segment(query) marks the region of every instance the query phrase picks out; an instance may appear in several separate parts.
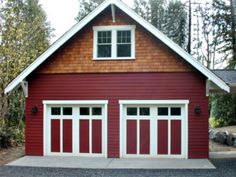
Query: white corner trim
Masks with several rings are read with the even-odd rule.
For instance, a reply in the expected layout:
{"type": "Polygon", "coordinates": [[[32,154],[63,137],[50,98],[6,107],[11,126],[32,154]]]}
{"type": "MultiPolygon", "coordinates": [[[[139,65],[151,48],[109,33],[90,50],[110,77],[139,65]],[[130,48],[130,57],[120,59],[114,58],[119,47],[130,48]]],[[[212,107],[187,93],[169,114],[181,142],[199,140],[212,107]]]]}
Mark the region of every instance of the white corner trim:
{"type": "Polygon", "coordinates": [[[119,104],[127,104],[125,105],[130,104],[135,105],[150,104],[163,104],[161,105],[166,104],[189,104],[189,100],[119,100],[119,104]]]}
{"type": "Polygon", "coordinates": [[[108,100],[43,100],[43,104],[47,104],[45,105],[51,104],[55,104],[53,105],[59,104],[70,105],[85,104],[83,105],[89,104],[87,105],[96,104],[102,104],[106,105],[108,104],[108,100]]]}
{"type": "Polygon", "coordinates": [[[60,47],[73,36],[81,29],[99,14],[106,8],[110,5],[114,5],[116,6],[128,15],[142,26],[168,46],[173,50],[185,60],[204,75],[211,81],[215,83],[218,87],[228,92],[230,91],[230,87],[226,83],[213,73],[204,66],[170,39],[158,30],[152,25],[148,22],[142,18],[130,8],[121,1],[119,0],[106,0],[93,11],[78,23],[74,26],[58,40],[53,44],[41,55],[31,64],[22,72],[5,88],[4,93],[8,93],[9,92],[19,85],[21,81],[22,81],[33,71],[51,55],[60,47]]]}

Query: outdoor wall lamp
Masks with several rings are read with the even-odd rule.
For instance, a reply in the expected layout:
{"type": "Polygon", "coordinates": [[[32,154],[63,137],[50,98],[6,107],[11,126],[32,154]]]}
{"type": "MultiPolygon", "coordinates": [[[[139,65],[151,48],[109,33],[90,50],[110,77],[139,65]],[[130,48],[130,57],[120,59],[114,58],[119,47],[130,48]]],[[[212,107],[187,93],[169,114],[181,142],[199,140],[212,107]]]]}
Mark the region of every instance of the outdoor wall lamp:
{"type": "Polygon", "coordinates": [[[38,111],[38,110],[37,106],[33,105],[35,106],[32,106],[31,111],[33,113],[37,113],[38,111]]]}
{"type": "Polygon", "coordinates": [[[201,108],[198,104],[194,109],[195,114],[200,114],[201,112],[201,108]]]}

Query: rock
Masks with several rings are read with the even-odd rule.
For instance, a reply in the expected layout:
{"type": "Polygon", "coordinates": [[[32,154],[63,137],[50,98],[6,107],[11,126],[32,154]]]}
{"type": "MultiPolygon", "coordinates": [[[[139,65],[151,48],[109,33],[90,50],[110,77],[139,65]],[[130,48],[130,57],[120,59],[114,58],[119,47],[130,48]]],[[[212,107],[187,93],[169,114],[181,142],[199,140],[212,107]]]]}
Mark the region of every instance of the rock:
{"type": "Polygon", "coordinates": [[[232,133],[233,138],[236,139],[236,133],[232,133]]]}
{"type": "Polygon", "coordinates": [[[220,132],[216,132],[214,136],[214,140],[213,138],[214,141],[222,144],[226,144],[228,135],[228,134],[227,130],[226,132],[222,132],[218,131],[220,132]]]}
{"type": "Polygon", "coordinates": [[[212,140],[214,139],[216,131],[212,129],[209,129],[208,135],[209,133],[209,139],[212,140]]]}
{"type": "Polygon", "coordinates": [[[231,146],[235,145],[234,144],[235,139],[233,134],[232,133],[228,133],[230,134],[227,136],[227,145],[231,146]]]}
{"type": "Polygon", "coordinates": [[[234,142],[233,146],[236,147],[236,139],[234,139],[234,142]]]}

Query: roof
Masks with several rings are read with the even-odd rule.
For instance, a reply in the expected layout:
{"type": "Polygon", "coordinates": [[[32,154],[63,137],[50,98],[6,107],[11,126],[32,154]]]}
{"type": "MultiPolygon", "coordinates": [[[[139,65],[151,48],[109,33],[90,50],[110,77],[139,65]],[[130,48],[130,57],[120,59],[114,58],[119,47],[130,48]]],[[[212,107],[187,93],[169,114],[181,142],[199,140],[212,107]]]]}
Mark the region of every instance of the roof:
{"type": "Polygon", "coordinates": [[[139,24],[146,29],[151,33],[174,51],[185,60],[189,63],[200,72],[204,75],[212,82],[221,89],[225,91],[229,92],[229,86],[221,79],[205,67],[179,46],[152,25],[141,17],[125,4],[119,0],[106,0],[88,15],[79,22],[74,26],[59,39],[54,43],[41,55],[31,64],[24,70],[11,82],[9,84],[5,89],[5,93],[9,92],[18,86],[21,82],[25,80],[28,75],[30,74],[48,58],[67,41],[79,31],[87,24],[105,9],[110,5],[114,5],[124,12],[139,24]]]}
{"type": "Polygon", "coordinates": [[[236,85],[236,70],[212,70],[213,74],[214,73],[219,77],[226,83],[230,85],[236,85]]]}

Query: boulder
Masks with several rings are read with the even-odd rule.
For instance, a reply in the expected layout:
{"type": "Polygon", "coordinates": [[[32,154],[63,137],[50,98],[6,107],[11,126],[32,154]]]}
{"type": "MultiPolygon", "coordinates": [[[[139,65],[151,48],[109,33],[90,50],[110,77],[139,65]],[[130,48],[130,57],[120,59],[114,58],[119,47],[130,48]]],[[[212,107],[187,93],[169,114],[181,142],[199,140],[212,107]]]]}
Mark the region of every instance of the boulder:
{"type": "Polygon", "coordinates": [[[212,140],[214,139],[216,131],[212,129],[209,129],[208,135],[209,133],[209,139],[212,140]]]}
{"type": "Polygon", "coordinates": [[[222,144],[226,144],[227,142],[227,138],[229,133],[227,131],[223,132],[218,131],[218,132],[215,133],[213,141],[214,139],[214,141],[222,144]]]}
{"type": "Polygon", "coordinates": [[[230,134],[227,136],[227,145],[231,146],[235,145],[234,144],[235,139],[233,134],[232,133],[228,133],[230,134]]]}

